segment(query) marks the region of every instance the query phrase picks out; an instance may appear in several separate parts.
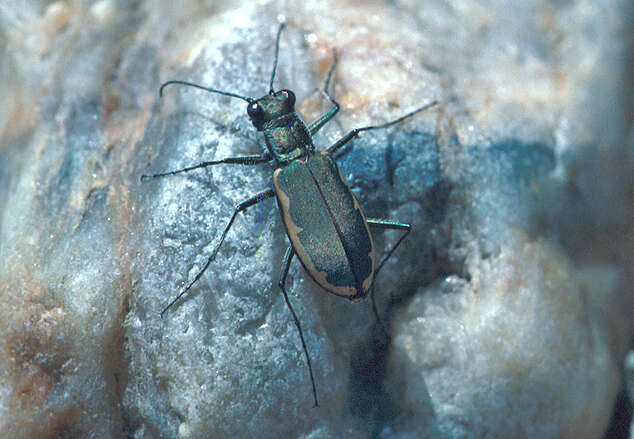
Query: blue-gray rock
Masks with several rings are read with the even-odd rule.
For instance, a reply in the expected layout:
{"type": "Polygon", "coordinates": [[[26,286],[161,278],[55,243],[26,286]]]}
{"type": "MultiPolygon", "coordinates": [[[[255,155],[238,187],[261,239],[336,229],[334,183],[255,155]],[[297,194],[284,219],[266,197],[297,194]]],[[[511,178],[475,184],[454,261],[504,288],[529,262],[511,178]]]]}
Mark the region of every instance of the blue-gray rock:
{"type": "MultiPolygon", "coordinates": [[[[631,92],[623,78],[631,5],[618,0],[588,3],[527,1],[511,9],[506,2],[313,3],[290,7],[281,2],[171,6],[159,2],[6,2],[0,9],[0,78],[4,87],[0,107],[0,343],[6,355],[1,356],[0,431],[3,437],[188,438],[227,437],[503,437],[513,430],[523,437],[599,437],[608,426],[632,332],[632,148],[621,98],[631,92]],[[237,203],[271,186],[271,166],[217,166],[141,183],[141,174],[177,169],[203,161],[262,152],[263,141],[250,124],[243,100],[170,85],[159,100],[157,87],[168,79],[183,79],[255,98],[267,93],[279,20],[286,19],[275,86],[295,91],[299,110],[308,122],[327,111],[329,104],[320,91],[336,46],[340,54],[332,89],[343,109],[314,139],[324,149],[352,128],[389,121],[433,99],[441,105],[388,130],[362,133],[339,157],[341,170],[368,216],[390,218],[412,224],[412,232],[384,267],[377,281],[377,305],[392,340],[385,338],[368,301],[353,303],[322,292],[294,261],[287,281],[290,298],[303,326],[322,406],[313,409],[310,382],[298,334],[277,285],[286,239],[275,202],[269,199],[239,215],[216,258],[194,288],[161,318],[160,312],[205,263],[237,203]]],[[[380,255],[398,240],[397,231],[374,235],[380,255]]]]}

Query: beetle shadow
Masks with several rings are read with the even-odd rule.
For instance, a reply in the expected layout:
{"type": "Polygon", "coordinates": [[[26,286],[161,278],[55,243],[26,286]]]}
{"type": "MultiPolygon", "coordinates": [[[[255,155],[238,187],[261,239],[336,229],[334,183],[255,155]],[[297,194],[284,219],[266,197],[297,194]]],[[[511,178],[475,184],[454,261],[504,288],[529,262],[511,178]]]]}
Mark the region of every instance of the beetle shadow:
{"type": "MultiPolygon", "coordinates": [[[[392,312],[398,307],[403,306],[420,288],[430,284],[440,277],[456,270],[462,272],[461,266],[448,266],[449,262],[435,252],[434,247],[425,233],[412,233],[402,243],[396,251],[397,259],[386,261],[386,266],[375,280],[378,312],[389,334],[393,319],[392,312]],[[392,264],[400,264],[399,275],[383,282],[382,278],[392,264]],[[383,298],[379,297],[387,281],[390,291],[402,291],[400,295],[383,298]],[[402,256],[416,254],[417,258],[398,257],[399,252],[402,256]]],[[[371,425],[375,435],[379,435],[381,429],[386,423],[390,423],[400,414],[392,400],[393,395],[403,394],[393,389],[386,390],[384,384],[387,374],[390,346],[391,341],[387,338],[379,323],[375,320],[369,340],[356,346],[351,356],[349,405],[353,414],[371,425]]],[[[445,219],[449,198],[454,186],[448,181],[442,180],[429,189],[418,203],[424,207],[423,214],[427,227],[437,228],[445,219]]],[[[384,230],[372,229],[377,248],[385,248],[384,230]]],[[[373,209],[388,211],[389,201],[384,201],[381,205],[373,204],[373,209]]],[[[371,306],[369,298],[365,306],[371,306]]],[[[383,253],[376,258],[382,257],[383,253]]]]}
{"type": "MultiPolygon", "coordinates": [[[[413,199],[402,197],[398,204],[415,205],[409,217],[417,217],[419,222],[397,252],[403,255],[416,255],[416,258],[401,257],[390,270],[390,260],[377,280],[377,300],[380,296],[383,272],[395,272],[388,286],[391,291],[401,291],[398,296],[388,297],[378,309],[388,316],[383,320],[389,326],[393,319],[390,314],[404,308],[413,296],[434,282],[455,274],[468,282],[470,277],[464,261],[454,254],[449,256],[450,245],[465,244],[454,240],[452,227],[466,227],[460,224],[447,223],[456,213],[472,215],[487,212],[488,202],[498,206],[500,196],[509,197],[505,200],[514,211],[505,216],[500,213],[492,216],[497,225],[506,226],[520,222],[526,231],[539,230],[541,203],[552,200],[538,190],[541,182],[547,179],[555,164],[552,148],[538,143],[528,143],[520,139],[510,138],[492,144],[461,147],[461,173],[458,178],[440,174],[438,180],[413,199]],[[479,198],[480,205],[473,207],[467,204],[472,200],[466,196],[472,191],[479,191],[486,195],[479,198]]],[[[351,361],[349,403],[356,416],[375,426],[375,436],[379,436],[382,426],[398,424],[400,413],[397,408],[400,404],[395,400],[407,390],[407,378],[398,374],[398,365],[392,364],[388,371],[389,343],[375,330],[369,341],[355,347],[351,361]],[[390,388],[383,387],[389,371],[390,388]]],[[[415,411],[417,418],[432,423],[435,416],[425,381],[415,383],[424,387],[416,394],[425,396],[415,411]]],[[[407,159],[399,160],[398,149],[385,151],[391,155],[390,162],[397,167],[407,159]]],[[[389,209],[390,199],[387,195],[379,204],[373,204],[371,209],[389,209]]],[[[416,164],[407,174],[415,178],[422,168],[416,164]]],[[[375,240],[378,248],[383,248],[381,233],[375,240]]],[[[479,232],[483,225],[474,225],[475,232],[479,232]]],[[[429,163],[428,159],[421,159],[422,164],[429,163]]],[[[389,171],[384,178],[389,181],[389,171]]],[[[408,422],[405,415],[402,422],[408,422]]],[[[549,212],[553,206],[547,205],[549,212]]],[[[407,222],[408,218],[398,218],[407,222]]],[[[420,426],[413,426],[419,431],[420,426]]]]}

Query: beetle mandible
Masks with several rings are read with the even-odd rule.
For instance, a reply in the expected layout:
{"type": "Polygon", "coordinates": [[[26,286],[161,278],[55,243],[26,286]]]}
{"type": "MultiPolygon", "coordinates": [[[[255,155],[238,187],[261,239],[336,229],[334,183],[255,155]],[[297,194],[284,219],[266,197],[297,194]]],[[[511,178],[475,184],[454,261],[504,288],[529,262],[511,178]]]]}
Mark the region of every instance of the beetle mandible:
{"type": "Polygon", "coordinates": [[[357,201],[344,179],[332,155],[361,132],[390,127],[437,104],[433,101],[387,123],[353,129],[323,152],[316,152],[312,137],[316,132],[335,116],[341,107],[328,90],[337,60],[337,52],[333,49],[333,60],[322,91],[334,107],[309,125],[305,124],[295,111],[295,94],[287,88],[276,92],[273,87],[278,60],[280,37],[284,26],[282,22],[277,32],[274,63],[270,81],[268,94],[256,99],[179,80],[171,80],[162,84],[159,90],[159,97],[167,85],[177,84],[194,87],[210,92],[241,99],[248,103],[247,113],[254,127],[263,133],[267,150],[262,154],[227,158],[204,162],[179,170],[140,176],[142,180],[178,174],[218,164],[253,165],[272,161],[275,168],[273,175],[273,187],[257,194],[238,204],[205,264],[194,277],[161,312],[161,316],[197,282],[209,266],[219,250],[238,213],[266,199],[275,197],[291,244],[287,249],[282,264],[279,285],[298,331],[309,371],[315,407],[318,402],[310,357],[299,320],[291,305],[285,287],[286,279],[292,259],[296,255],[310,277],[327,291],[353,301],[366,297],[370,291],[374,310],[377,315],[372,286],[376,276],[386,261],[410,231],[410,225],[390,220],[366,218],[357,201]],[[403,230],[402,235],[377,266],[370,227],[403,230]]]}

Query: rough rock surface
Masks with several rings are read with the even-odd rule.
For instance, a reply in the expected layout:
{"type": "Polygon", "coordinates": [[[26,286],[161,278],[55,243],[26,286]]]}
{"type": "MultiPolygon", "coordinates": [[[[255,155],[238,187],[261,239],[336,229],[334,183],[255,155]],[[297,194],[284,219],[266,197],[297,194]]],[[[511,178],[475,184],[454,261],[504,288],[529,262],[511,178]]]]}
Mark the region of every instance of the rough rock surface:
{"type": "MultiPolygon", "coordinates": [[[[631,364],[633,299],[634,142],[627,45],[633,8],[625,0],[525,2],[485,1],[308,2],[292,7],[284,2],[74,2],[5,1],[0,8],[0,301],[0,436],[15,438],[303,437],[307,438],[532,437],[573,438],[628,437],[614,425],[632,418],[612,417],[615,400],[631,401],[631,364]],[[301,320],[313,363],[321,408],[313,408],[307,369],[295,327],[277,287],[280,265],[287,243],[275,201],[262,202],[238,217],[216,259],[193,289],[161,319],[160,310],[203,265],[237,203],[271,185],[271,166],[220,166],[142,183],[140,174],[176,169],[206,160],[261,152],[263,143],[247,119],[245,102],[184,87],[168,87],[160,100],[157,86],[169,79],[182,79],[257,98],[267,92],[279,19],[286,19],[275,87],[292,89],[298,97],[298,111],[310,122],[330,108],[320,91],[336,46],[340,55],[332,86],[343,110],[314,138],[319,149],[327,147],[351,128],[388,121],[436,98],[442,104],[392,129],[359,135],[338,162],[367,215],[412,223],[412,233],[388,262],[377,281],[377,305],[392,338],[388,341],[374,318],[369,301],[354,303],[323,293],[294,261],[287,284],[291,300],[301,320]]],[[[393,231],[374,234],[380,255],[400,237],[393,231]]]]}

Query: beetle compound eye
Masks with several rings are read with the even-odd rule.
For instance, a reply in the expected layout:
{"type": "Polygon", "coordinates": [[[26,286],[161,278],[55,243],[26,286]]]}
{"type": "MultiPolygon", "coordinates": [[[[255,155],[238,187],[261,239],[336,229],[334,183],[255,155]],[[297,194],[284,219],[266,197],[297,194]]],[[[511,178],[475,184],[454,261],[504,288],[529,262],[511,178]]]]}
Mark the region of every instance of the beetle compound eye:
{"type": "Polygon", "coordinates": [[[262,107],[257,103],[250,103],[248,106],[247,111],[248,115],[253,119],[258,119],[256,118],[262,117],[261,116],[263,112],[262,107]]]}
{"type": "Polygon", "coordinates": [[[292,91],[288,90],[282,90],[281,94],[282,93],[286,99],[287,104],[291,106],[294,106],[296,99],[295,95],[292,91]]]}

